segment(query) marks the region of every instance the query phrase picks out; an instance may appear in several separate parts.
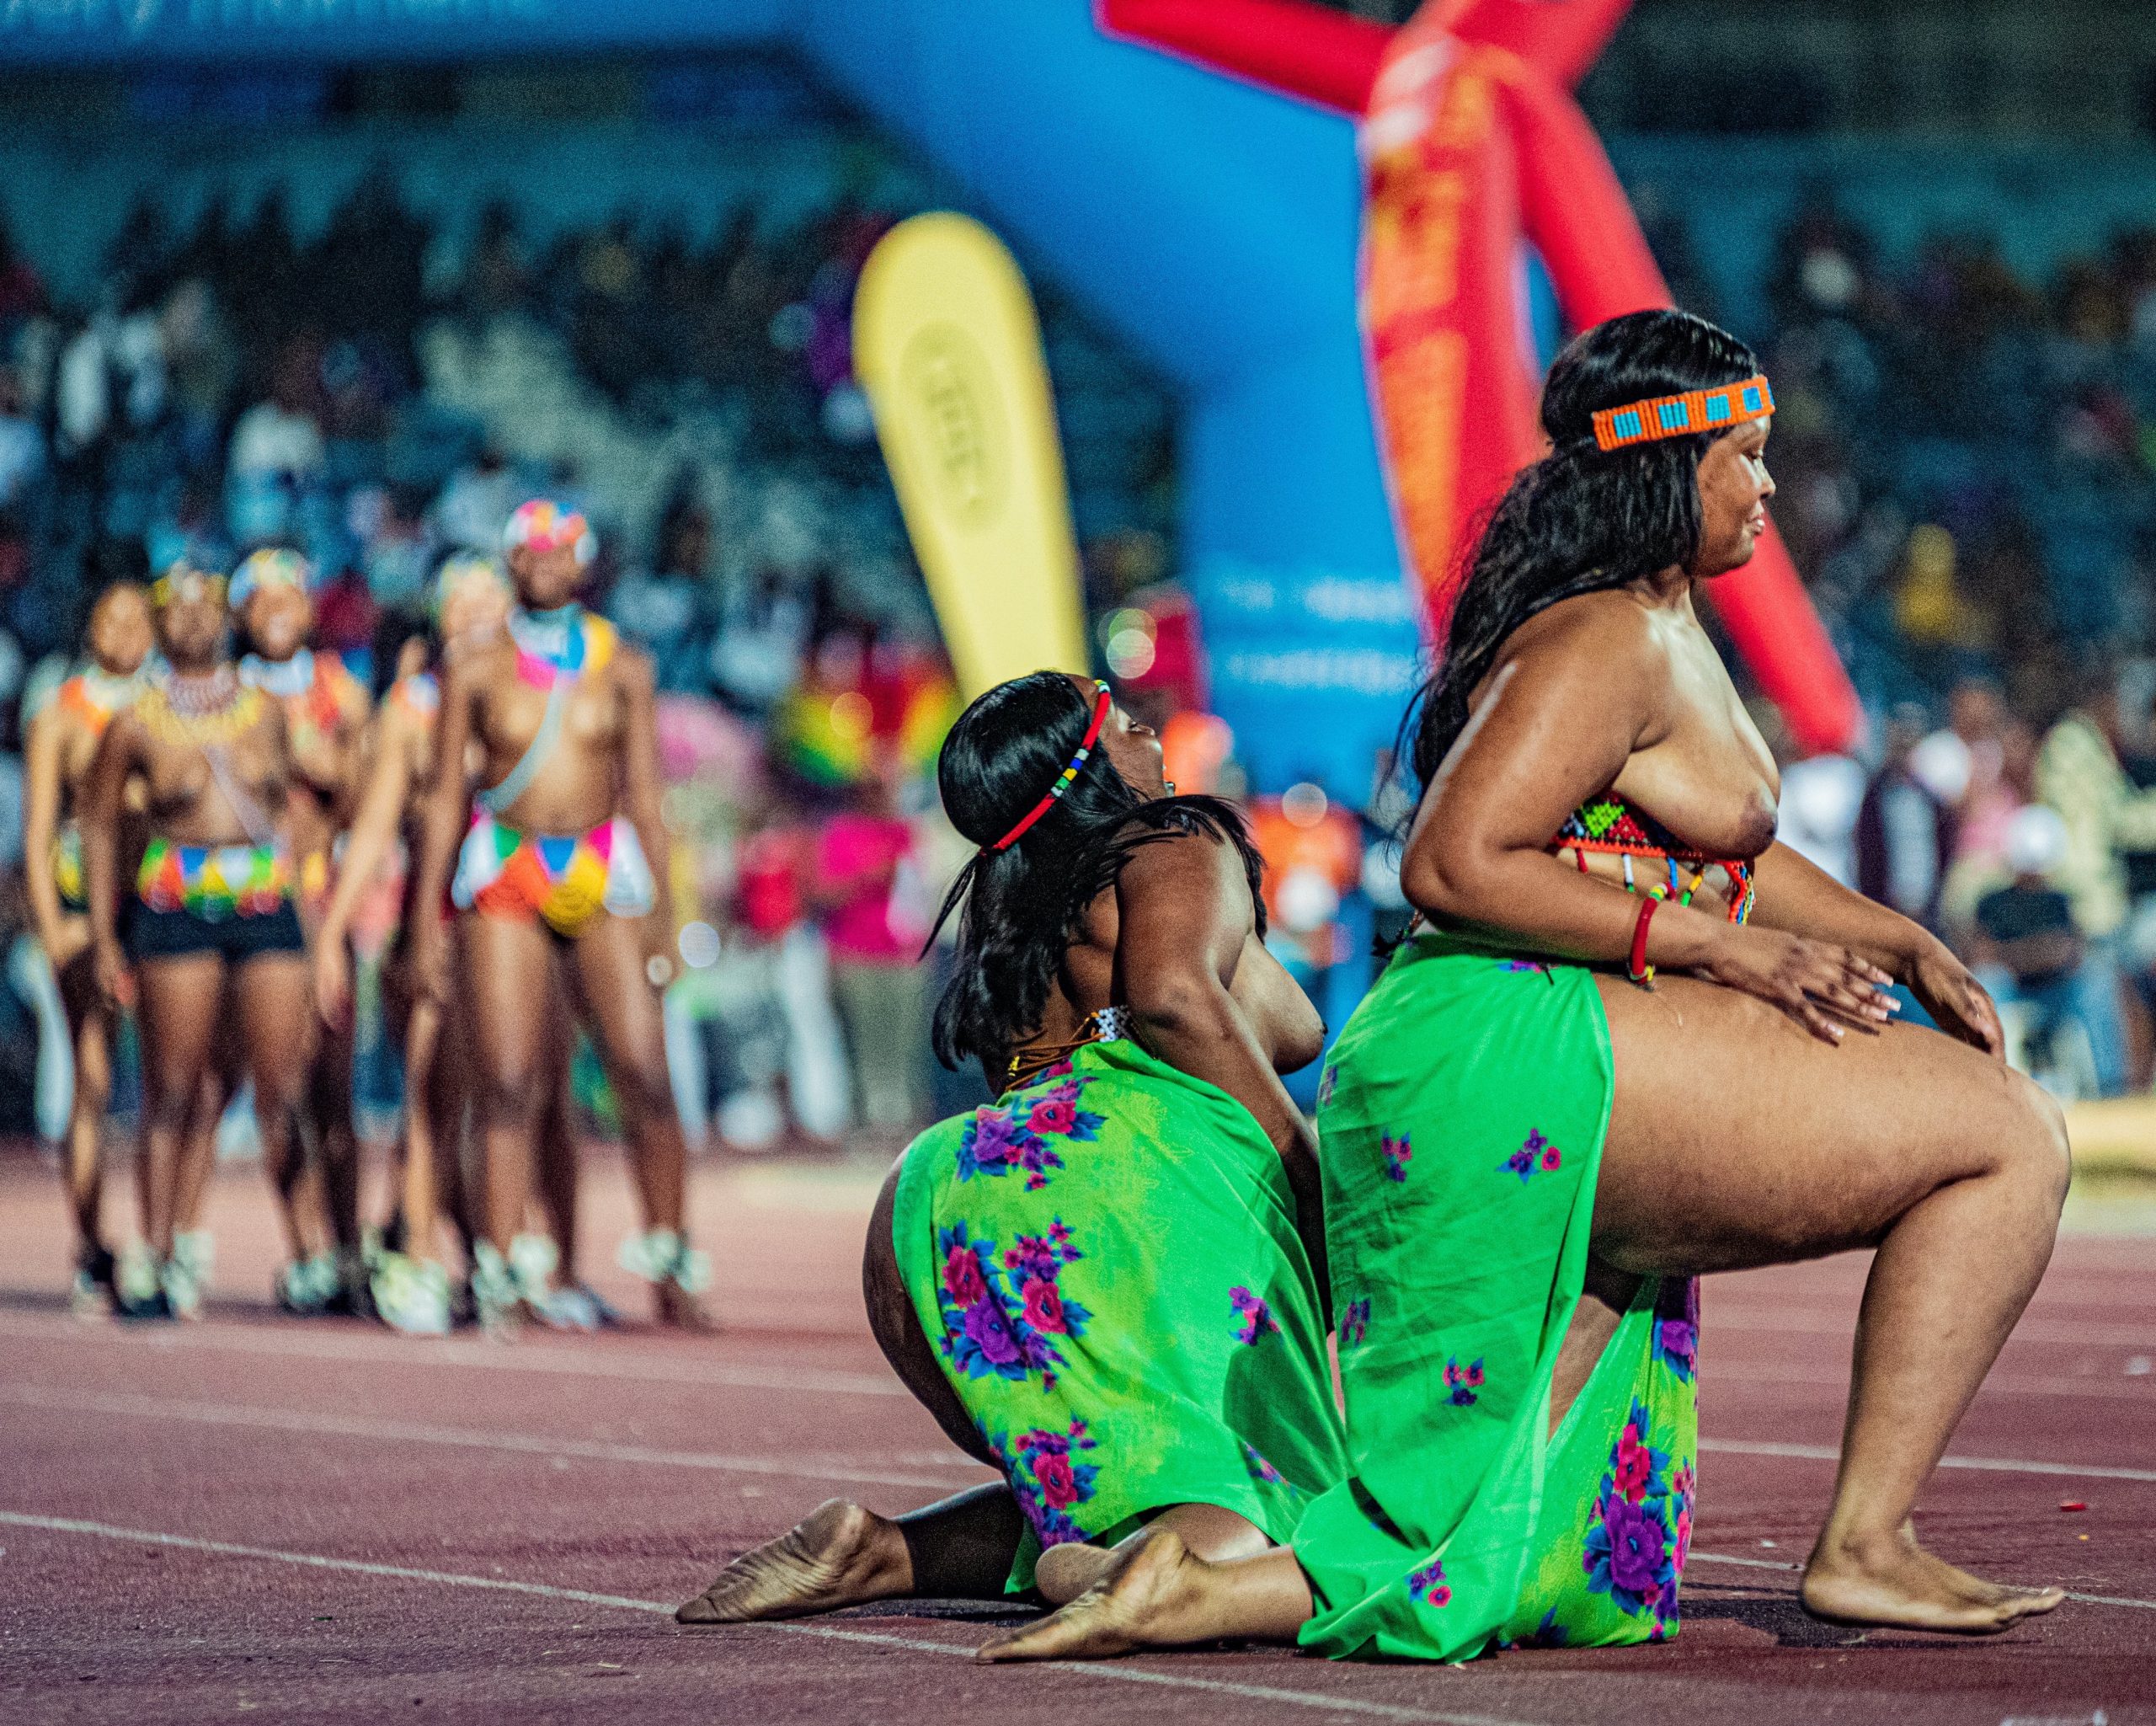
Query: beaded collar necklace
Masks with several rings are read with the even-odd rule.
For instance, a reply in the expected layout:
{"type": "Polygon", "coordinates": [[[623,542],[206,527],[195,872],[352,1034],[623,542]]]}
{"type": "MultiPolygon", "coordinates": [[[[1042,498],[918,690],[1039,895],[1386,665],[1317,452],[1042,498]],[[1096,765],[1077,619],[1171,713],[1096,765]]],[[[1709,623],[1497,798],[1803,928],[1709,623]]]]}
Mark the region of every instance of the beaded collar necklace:
{"type": "Polygon", "coordinates": [[[314,684],[315,657],[312,649],[302,647],[286,660],[272,661],[250,652],[241,662],[240,676],[245,683],[284,700],[306,694],[314,684]]]}
{"type": "Polygon", "coordinates": [[[228,663],[209,673],[187,674],[167,669],[147,688],[137,707],[145,724],[156,735],[168,742],[205,746],[230,743],[257,723],[267,699],[260,690],[243,685],[228,663]]]}

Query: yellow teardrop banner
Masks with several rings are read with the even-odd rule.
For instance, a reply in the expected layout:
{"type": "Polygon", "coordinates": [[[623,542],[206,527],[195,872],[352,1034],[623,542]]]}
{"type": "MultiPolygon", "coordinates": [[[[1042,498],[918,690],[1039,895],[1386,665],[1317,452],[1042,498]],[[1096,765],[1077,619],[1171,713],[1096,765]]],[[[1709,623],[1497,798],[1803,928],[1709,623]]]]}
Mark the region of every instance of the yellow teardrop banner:
{"type": "Polygon", "coordinates": [[[1065,478],[1033,303],[1014,259],[990,230],[963,215],[932,211],[899,223],[873,250],[858,283],[853,318],[855,369],[870,398],[881,446],[965,697],[969,700],[1001,681],[1042,668],[1087,671],[1081,597],[1065,478]]]}

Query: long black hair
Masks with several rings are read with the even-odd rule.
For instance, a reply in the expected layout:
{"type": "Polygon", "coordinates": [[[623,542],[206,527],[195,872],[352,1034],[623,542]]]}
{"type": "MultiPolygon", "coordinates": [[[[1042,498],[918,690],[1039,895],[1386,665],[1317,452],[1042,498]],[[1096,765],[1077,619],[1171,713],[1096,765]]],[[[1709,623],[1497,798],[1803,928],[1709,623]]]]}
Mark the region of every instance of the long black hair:
{"type": "Polygon", "coordinates": [[[996,1066],[1011,1047],[1038,1029],[1062,960],[1088,904],[1111,884],[1139,846],[1198,832],[1236,847],[1251,883],[1261,934],[1265,914],[1257,891],[1262,866],[1237,811],[1217,798],[1195,795],[1148,799],[1122,778],[1098,745],[1060,800],[1007,850],[987,849],[1017,825],[1056,781],[1082,743],[1095,703],[1067,674],[1041,671],[1001,684],[975,700],[954,724],[938,758],[938,783],[946,813],[961,835],[982,848],[953,884],[937,921],[938,932],[963,898],[956,967],[936,1010],[935,1050],[947,1067],[979,1060],[993,1086],[1002,1077],[996,1066]]]}
{"type": "Polygon", "coordinates": [[[1671,565],[1689,569],[1698,555],[1702,517],[1695,470],[1715,432],[1671,436],[1604,452],[1593,440],[1592,414],[1642,400],[1743,382],[1761,370],[1753,350],[1713,323],[1683,311],[1654,310],[1625,314],[1586,330],[1558,354],[1545,380],[1540,416],[1553,449],[1514,477],[1473,548],[1450,614],[1445,645],[1434,672],[1411,704],[1401,729],[1418,784],[1426,789],[1469,719],[1469,701],[1510,636],[1529,618],[1563,599],[1618,588],[1671,565]]]}

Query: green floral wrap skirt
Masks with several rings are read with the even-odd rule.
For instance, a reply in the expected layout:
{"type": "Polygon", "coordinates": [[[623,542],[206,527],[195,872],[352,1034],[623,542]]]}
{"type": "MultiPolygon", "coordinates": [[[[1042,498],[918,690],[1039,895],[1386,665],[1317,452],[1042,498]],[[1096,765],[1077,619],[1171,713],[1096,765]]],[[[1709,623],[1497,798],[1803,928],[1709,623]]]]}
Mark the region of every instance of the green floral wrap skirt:
{"type": "Polygon", "coordinates": [[[1030,1529],[1008,1586],[1028,1590],[1040,1549],[1069,1541],[1112,1544],[1161,1509],[1193,1502],[1239,1512],[1279,1543],[1289,1540],[1309,1502],[1347,1473],[1320,1303],[1280,1158],[1240,1102],[1122,1039],[1090,1044],[991,1105],[931,1127],[906,1151],[893,1216],[897,1262],[918,1316],[967,1412],[1001,1461],[1030,1529]]]}
{"type": "Polygon", "coordinates": [[[1556,1432],[1550,1428],[1552,1372],[1584,1283],[1598,1167],[1613,1093],[1609,1035],[1594,975],[1582,967],[1519,959],[1427,932],[1403,946],[1342,1032],[1321,1081],[1320,1127],[1339,1360],[1348,1416],[1350,1477],[1311,1505],[1293,1542],[1318,1603],[1301,1641],[1324,1654],[1462,1659],[1496,1644],[1620,1644],[1673,1636],[1690,1528],[1696,1456],[1697,1284],[1646,1281],[1556,1432]]]}

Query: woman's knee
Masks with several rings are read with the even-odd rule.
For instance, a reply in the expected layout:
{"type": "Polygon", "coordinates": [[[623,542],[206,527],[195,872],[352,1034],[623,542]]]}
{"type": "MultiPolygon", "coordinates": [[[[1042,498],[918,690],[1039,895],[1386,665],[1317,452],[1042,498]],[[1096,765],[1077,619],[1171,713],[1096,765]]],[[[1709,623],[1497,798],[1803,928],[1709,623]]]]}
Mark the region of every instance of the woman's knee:
{"type": "Polygon", "coordinates": [[[2025,1184],[2055,1217],[2064,1201],[2071,1174],[2071,1152],[2064,1114],[2057,1101],[2036,1082],[2019,1072],[2009,1072],[2005,1118],[1998,1147],[2000,1170],[2025,1184]]]}
{"type": "Polygon", "coordinates": [[[479,1087],[479,1103],[488,1125],[530,1130],[536,1127],[547,1098],[547,1083],[535,1069],[518,1064],[499,1067],[488,1073],[479,1087]]]}

